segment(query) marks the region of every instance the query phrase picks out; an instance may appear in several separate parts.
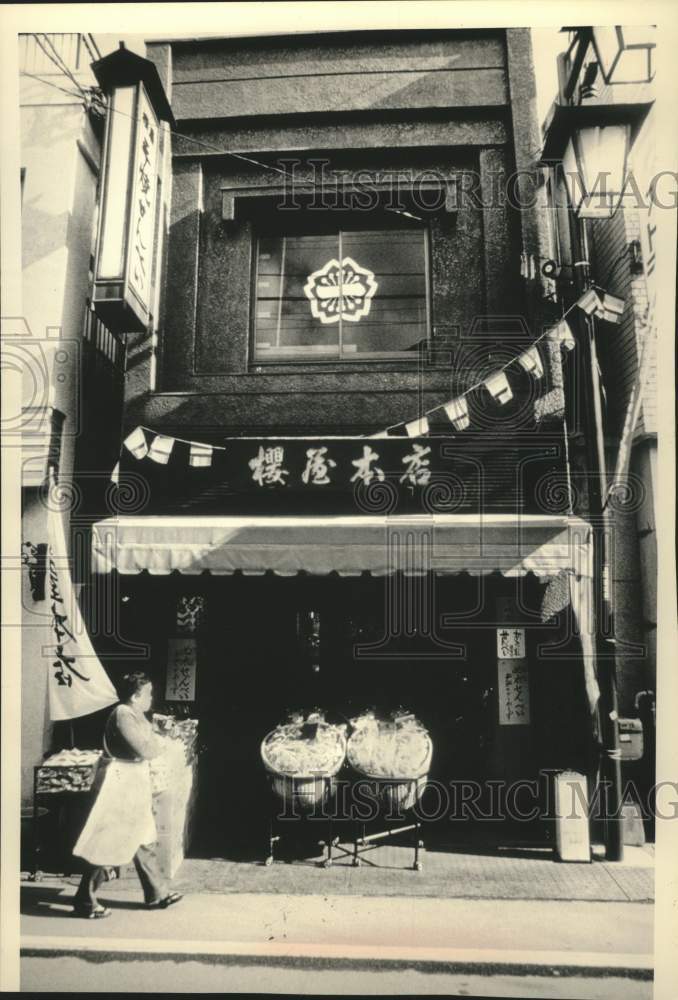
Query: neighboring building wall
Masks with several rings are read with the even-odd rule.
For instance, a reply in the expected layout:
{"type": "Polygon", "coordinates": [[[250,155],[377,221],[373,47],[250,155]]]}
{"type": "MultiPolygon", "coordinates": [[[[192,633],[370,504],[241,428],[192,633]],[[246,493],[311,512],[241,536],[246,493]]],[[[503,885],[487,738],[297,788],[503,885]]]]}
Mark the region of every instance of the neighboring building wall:
{"type": "MultiPolygon", "coordinates": [[[[656,664],[656,572],[655,476],[657,421],[656,375],[656,329],[648,320],[649,274],[654,266],[654,260],[643,260],[641,270],[633,269],[630,243],[641,238],[641,230],[651,224],[646,196],[654,171],[654,118],[651,110],[631,150],[629,165],[637,183],[629,187],[624,200],[612,219],[588,222],[591,277],[597,285],[625,300],[625,309],[620,325],[598,324],[597,347],[605,396],[605,424],[608,482],[614,474],[631,396],[638,386],[641,346],[647,341],[648,365],[643,382],[643,400],[640,416],[631,440],[628,487],[611,499],[614,534],[611,555],[611,598],[614,611],[620,713],[635,716],[635,695],[643,689],[655,690],[656,664]]],[[[583,105],[637,103],[653,101],[653,84],[605,84],[598,75],[594,92],[582,93],[579,84],[588,64],[596,59],[591,46],[584,57],[580,77],[573,90],[572,102],[583,105]]],[[[572,261],[568,230],[572,219],[568,208],[550,212],[557,257],[565,264],[564,279],[570,278],[572,261]]],[[[560,187],[556,196],[557,205],[565,204],[564,193],[560,187]]],[[[579,444],[576,440],[571,451],[575,454],[579,444]]]]}
{"type": "MultiPolygon", "coordinates": [[[[604,288],[625,300],[625,309],[620,326],[607,328],[598,338],[601,368],[606,392],[606,440],[610,477],[614,471],[632,392],[637,391],[643,342],[647,340],[648,362],[643,381],[643,399],[641,413],[633,434],[629,465],[628,499],[625,504],[615,500],[612,582],[617,634],[620,706],[622,713],[634,714],[635,694],[644,689],[656,690],[656,581],[655,464],[657,441],[656,353],[656,328],[648,320],[648,270],[655,266],[653,261],[643,260],[639,269],[634,270],[630,248],[631,241],[641,241],[641,227],[648,225],[648,208],[630,191],[621,208],[611,220],[592,224],[591,254],[594,278],[604,288]]],[[[637,170],[638,192],[643,199],[651,171],[647,164],[653,159],[653,117],[651,113],[633,148],[631,166],[637,170]]]]}
{"type": "MultiPolygon", "coordinates": [[[[32,35],[21,38],[21,71],[41,76],[46,83],[24,75],[21,81],[21,165],[24,172],[22,209],[23,323],[33,357],[41,356],[39,365],[26,367],[24,405],[36,408],[36,435],[24,435],[24,459],[22,541],[34,545],[47,544],[47,503],[55,503],[40,484],[46,473],[50,432],[49,405],[64,417],[53,430],[52,457],[58,460],[61,505],[66,529],[71,515],[75,453],[79,437],[87,432],[80,396],[83,324],[89,287],[89,272],[99,164],[99,138],[75,85],[90,87],[95,81],[88,67],[98,52],[79,35],[49,36],[76,81],[57,68],[32,35]]],[[[32,773],[53,738],[47,707],[47,674],[49,663],[44,651],[52,642],[48,599],[34,600],[25,569],[22,590],[22,803],[32,798],[32,773]]],[[[51,52],[48,40],[41,36],[44,48],[51,52]]]]}

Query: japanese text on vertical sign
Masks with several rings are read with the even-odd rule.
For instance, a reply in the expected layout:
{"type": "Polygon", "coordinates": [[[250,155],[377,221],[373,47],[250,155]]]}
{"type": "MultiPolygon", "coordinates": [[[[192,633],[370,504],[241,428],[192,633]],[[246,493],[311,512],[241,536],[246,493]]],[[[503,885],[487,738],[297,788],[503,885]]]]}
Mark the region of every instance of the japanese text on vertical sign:
{"type": "Polygon", "coordinates": [[[497,629],[497,655],[499,659],[521,659],[525,657],[525,633],[524,629],[518,628],[506,628],[497,629]]]}
{"type": "Polygon", "coordinates": [[[499,725],[513,725],[530,724],[530,712],[528,670],[526,661],[500,660],[498,672],[499,700],[499,725]]]}
{"type": "Polygon", "coordinates": [[[173,638],[168,641],[168,655],[166,689],[166,701],[194,701],[197,659],[197,646],[195,638],[191,637],[173,638]]]}
{"type": "Polygon", "coordinates": [[[50,557],[49,562],[49,574],[50,606],[52,618],[52,631],[56,640],[53,652],[55,658],[52,664],[55,679],[60,686],[72,687],[74,676],[87,683],[90,679],[76,668],[77,641],[68,624],[69,620],[61,592],[58,575],[54,559],[50,557]],[[65,649],[71,644],[70,650],[65,649]]]}
{"type": "Polygon", "coordinates": [[[131,249],[129,269],[129,281],[145,306],[149,306],[153,254],[158,150],[158,123],[144,90],[140,87],[137,114],[137,137],[131,221],[131,249]]]}

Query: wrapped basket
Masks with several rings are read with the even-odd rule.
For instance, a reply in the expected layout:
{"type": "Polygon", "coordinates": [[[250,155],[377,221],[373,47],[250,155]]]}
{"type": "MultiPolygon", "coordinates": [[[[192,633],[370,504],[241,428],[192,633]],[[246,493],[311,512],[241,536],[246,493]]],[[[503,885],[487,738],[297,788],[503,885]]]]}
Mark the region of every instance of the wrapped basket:
{"type": "Polygon", "coordinates": [[[284,803],[298,813],[311,813],[324,797],[332,793],[335,786],[333,779],[343,765],[346,755],[346,739],[343,727],[330,725],[320,720],[313,728],[313,735],[306,735],[304,724],[294,723],[278,726],[265,737],[261,745],[261,758],[271,777],[271,785],[274,792],[284,803]]]}
{"type": "Polygon", "coordinates": [[[347,759],[354,771],[360,776],[376,783],[378,795],[383,805],[394,812],[411,809],[421,797],[426,785],[431,762],[433,746],[427,730],[414,716],[404,715],[389,721],[381,721],[370,715],[352,720],[354,730],[347,743],[347,759]]]}

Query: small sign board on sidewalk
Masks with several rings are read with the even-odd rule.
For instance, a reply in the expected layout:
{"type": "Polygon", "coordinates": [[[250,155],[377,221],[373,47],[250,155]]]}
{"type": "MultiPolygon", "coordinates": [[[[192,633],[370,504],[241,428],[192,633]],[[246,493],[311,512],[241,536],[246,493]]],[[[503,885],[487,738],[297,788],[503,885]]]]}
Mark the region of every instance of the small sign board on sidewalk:
{"type": "Polygon", "coordinates": [[[574,771],[563,771],[554,776],[556,831],[556,851],[561,861],[591,862],[589,827],[587,779],[584,775],[574,771]]]}

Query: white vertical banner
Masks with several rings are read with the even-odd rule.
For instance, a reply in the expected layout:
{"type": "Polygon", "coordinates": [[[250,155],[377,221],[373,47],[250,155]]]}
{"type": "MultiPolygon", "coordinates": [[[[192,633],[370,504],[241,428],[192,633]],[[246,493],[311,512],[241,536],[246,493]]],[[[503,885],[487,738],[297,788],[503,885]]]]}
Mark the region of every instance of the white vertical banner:
{"type": "Polygon", "coordinates": [[[61,514],[51,509],[48,516],[49,546],[49,598],[54,646],[48,648],[50,666],[48,680],[50,720],[57,721],[78,718],[100,710],[118,702],[118,696],[91,643],[82,618],[70,576],[67,549],[61,514]]]}

